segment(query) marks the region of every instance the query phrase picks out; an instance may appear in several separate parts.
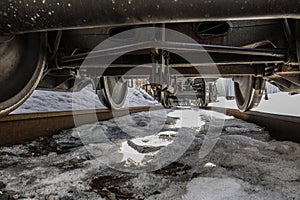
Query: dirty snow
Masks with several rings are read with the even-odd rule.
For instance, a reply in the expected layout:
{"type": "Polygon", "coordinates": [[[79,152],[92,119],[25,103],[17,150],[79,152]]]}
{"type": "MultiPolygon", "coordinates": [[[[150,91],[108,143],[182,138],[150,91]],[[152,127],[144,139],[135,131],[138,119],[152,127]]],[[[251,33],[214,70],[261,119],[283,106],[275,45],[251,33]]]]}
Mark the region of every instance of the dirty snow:
{"type": "MultiPolygon", "coordinates": [[[[219,113],[181,106],[167,110],[155,111],[138,113],[102,122],[84,125],[48,138],[39,138],[26,144],[0,148],[0,199],[107,199],[111,200],[120,199],[134,199],[211,200],[225,199],[266,200],[300,200],[300,145],[292,142],[281,142],[273,140],[263,128],[219,113]]],[[[72,109],[72,94],[55,92],[35,91],[27,101],[13,113],[55,111],[72,109]]],[[[299,110],[294,106],[299,100],[300,95],[288,96],[284,93],[269,94],[270,100],[262,102],[258,110],[286,113],[299,115],[299,110]]],[[[73,109],[83,109],[104,108],[90,88],[86,88],[74,95],[78,101],[73,102],[73,109]]],[[[130,88],[125,106],[153,105],[157,103],[145,92],[130,88]]],[[[221,97],[218,103],[210,105],[235,107],[235,101],[228,101],[221,97]]]]}
{"type": "Polygon", "coordinates": [[[292,142],[281,142],[273,140],[262,127],[233,118],[214,117],[214,111],[207,112],[191,108],[175,108],[165,111],[167,118],[161,117],[155,124],[165,123],[161,130],[155,133],[150,131],[153,126],[153,121],[149,120],[149,116],[158,116],[157,111],[150,115],[146,112],[131,115],[132,120],[120,120],[127,129],[120,128],[115,120],[111,120],[82,126],[48,138],[40,138],[27,144],[0,148],[0,199],[6,199],[10,197],[16,199],[146,199],[150,200],[159,199],[209,200],[221,199],[232,200],[236,199],[267,200],[300,199],[300,145],[292,142]],[[210,131],[219,129],[210,122],[218,122],[223,121],[221,134],[214,138],[217,142],[204,158],[199,157],[199,152],[209,137],[210,131]],[[197,114],[200,121],[199,126],[179,128],[173,127],[182,115],[177,114],[181,111],[197,114]],[[128,173],[137,168],[141,169],[146,166],[150,167],[159,166],[164,167],[148,171],[142,171],[142,173],[128,173]],[[129,145],[125,148],[121,148],[124,143],[129,145]],[[95,153],[88,147],[95,147],[95,153]],[[113,161],[108,166],[107,160],[113,161]],[[146,129],[150,134],[144,133],[146,129]],[[141,162],[144,166],[137,164],[141,162]],[[142,156],[137,159],[137,155],[142,156]],[[127,168],[129,172],[125,172],[127,168]]]}
{"type": "Polygon", "coordinates": [[[176,110],[169,113],[168,112],[168,117],[177,118],[180,120],[177,120],[175,125],[174,126],[175,128],[190,127],[201,127],[204,123],[205,122],[201,121],[201,117],[199,115],[198,110],[184,109],[182,110],[176,110]]]}
{"type": "MultiPolygon", "coordinates": [[[[268,83],[266,86],[267,90],[269,99],[267,100],[264,99],[264,95],[258,107],[251,110],[256,111],[270,113],[295,116],[300,116],[300,106],[298,106],[300,101],[300,94],[292,95],[288,93],[284,92],[280,92],[278,88],[268,83]]],[[[214,103],[210,103],[209,106],[232,108],[237,109],[236,105],[235,100],[226,100],[225,96],[234,96],[234,92],[233,81],[230,79],[218,79],[217,84],[219,98],[218,96],[218,102],[214,103]]]]}
{"type": "MultiPolygon", "coordinates": [[[[92,90],[91,86],[87,86],[87,87],[78,92],[57,92],[51,91],[35,90],[31,96],[26,100],[24,104],[11,113],[22,113],[39,112],[62,111],[74,110],[93,109],[98,109],[105,108],[98,98],[94,91],[92,90]]],[[[129,88],[126,100],[124,106],[128,107],[144,106],[149,105],[153,105],[158,104],[151,96],[144,91],[133,88],[129,88]]]]}
{"type": "MultiPolygon", "coordinates": [[[[217,88],[219,96],[235,96],[234,91],[234,83],[231,78],[219,78],[216,83],[217,88]]],[[[271,94],[280,92],[279,88],[273,85],[268,82],[266,83],[266,87],[268,94],[271,94]]]]}
{"type": "MultiPolygon", "coordinates": [[[[269,94],[269,100],[262,99],[258,107],[257,107],[251,110],[255,111],[278,114],[296,116],[300,116],[300,106],[298,106],[300,101],[300,94],[293,95],[289,95],[288,93],[281,92],[279,93],[269,94]]],[[[228,100],[227,101],[225,97],[218,97],[218,102],[209,104],[209,106],[224,107],[229,108],[233,108],[237,109],[236,105],[235,100],[228,100]]]]}

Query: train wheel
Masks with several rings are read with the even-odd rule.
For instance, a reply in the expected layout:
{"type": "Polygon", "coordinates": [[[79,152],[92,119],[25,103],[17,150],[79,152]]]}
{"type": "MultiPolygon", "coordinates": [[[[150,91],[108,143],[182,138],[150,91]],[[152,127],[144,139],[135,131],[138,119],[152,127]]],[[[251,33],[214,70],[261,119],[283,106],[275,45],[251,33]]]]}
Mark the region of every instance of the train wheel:
{"type": "Polygon", "coordinates": [[[208,106],[208,103],[205,103],[203,99],[201,98],[197,98],[196,102],[196,106],[200,108],[204,108],[208,106]]]}
{"type": "Polygon", "coordinates": [[[4,115],[10,112],[15,109],[23,103],[30,95],[37,86],[42,76],[43,71],[46,61],[47,39],[46,34],[34,33],[29,34],[17,35],[8,39],[4,39],[0,37],[0,72],[1,70],[0,79],[0,116],[4,115]]]}
{"type": "Polygon", "coordinates": [[[123,78],[111,76],[106,76],[101,78],[100,85],[102,85],[102,89],[98,90],[97,94],[102,104],[111,109],[120,109],[124,104],[128,91],[128,86],[127,82],[123,78]]]}
{"type": "Polygon", "coordinates": [[[172,96],[170,99],[171,107],[174,107],[179,106],[179,101],[177,97],[176,96],[172,96]]]}
{"type": "Polygon", "coordinates": [[[265,84],[266,82],[262,78],[250,76],[244,76],[242,77],[234,77],[234,85],[236,101],[238,107],[240,111],[244,112],[248,110],[257,106],[260,102],[265,88],[265,84]]]}
{"type": "Polygon", "coordinates": [[[164,108],[171,108],[172,106],[172,101],[168,92],[166,91],[161,91],[161,95],[160,99],[161,103],[164,108]]]}

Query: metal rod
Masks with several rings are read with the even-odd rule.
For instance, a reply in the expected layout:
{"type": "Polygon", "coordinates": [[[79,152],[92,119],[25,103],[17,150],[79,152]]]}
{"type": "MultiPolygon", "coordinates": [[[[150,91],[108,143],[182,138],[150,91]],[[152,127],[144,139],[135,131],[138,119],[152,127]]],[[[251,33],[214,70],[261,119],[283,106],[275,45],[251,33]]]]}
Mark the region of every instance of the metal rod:
{"type": "Polygon", "coordinates": [[[253,49],[247,48],[226,46],[212,45],[201,44],[183,43],[176,42],[158,41],[148,41],[142,42],[121,46],[113,47],[105,49],[96,50],[89,52],[79,54],[70,56],[66,56],[61,58],[61,63],[65,63],[72,62],[85,59],[91,59],[103,56],[114,55],[118,55],[120,56],[128,52],[146,49],[157,48],[165,48],[171,50],[171,52],[180,50],[183,51],[191,51],[215,53],[235,54],[239,54],[261,56],[281,57],[280,58],[286,57],[287,53],[286,50],[280,49],[253,49]]]}
{"type": "MultiPolygon", "coordinates": [[[[265,66],[256,65],[252,66],[248,65],[220,65],[214,66],[216,65],[195,66],[189,65],[191,66],[170,66],[169,70],[171,75],[177,75],[207,77],[233,76],[240,75],[256,75],[257,69],[265,66]]],[[[88,68],[86,73],[89,74],[89,73],[94,74],[99,74],[98,71],[105,76],[127,76],[138,77],[149,76],[153,69],[151,65],[145,65],[138,67],[128,66],[116,67],[116,66],[105,69],[102,73],[100,68],[88,68]]],[[[155,80],[151,80],[154,84],[159,82],[155,80]]]]}

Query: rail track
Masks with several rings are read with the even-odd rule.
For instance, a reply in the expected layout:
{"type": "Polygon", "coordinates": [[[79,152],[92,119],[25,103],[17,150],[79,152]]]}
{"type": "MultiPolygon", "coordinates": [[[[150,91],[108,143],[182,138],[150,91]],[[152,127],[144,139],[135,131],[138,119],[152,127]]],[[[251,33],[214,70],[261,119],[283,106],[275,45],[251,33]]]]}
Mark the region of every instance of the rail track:
{"type": "Polygon", "coordinates": [[[58,112],[33,113],[21,114],[12,114],[0,119],[0,146],[6,146],[15,144],[19,144],[28,140],[42,136],[48,136],[57,133],[62,130],[73,128],[75,127],[74,117],[81,120],[76,120],[76,125],[80,125],[94,122],[99,121],[107,120],[113,118],[113,116],[123,116],[129,113],[134,113],[157,109],[161,109],[161,106],[148,106],[146,107],[138,107],[126,108],[115,111],[112,114],[112,111],[107,109],[95,110],[68,111],[58,112]]]}
{"type": "MultiPolygon", "coordinates": [[[[62,130],[73,128],[75,127],[74,116],[81,122],[75,125],[79,125],[101,121],[110,119],[114,116],[123,116],[129,113],[134,113],[157,109],[161,109],[161,106],[147,106],[145,107],[137,107],[121,109],[112,113],[112,111],[108,109],[94,110],[70,111],[54,112],[36,113],[18,114],[12,114],[0,119],[0,146],[5,146],[22,143],[41,136],[49,136],[58,133],[62,130]]],[[[226,114],[249,122],[254,123],[266,128],[274,139],[279,140],[288,140],[296,142],[300,142],[300,117],[289,116],[265,113],[251,111],[245,112],[240,112],[239,110],[219,107],[209,107],[206,109],[226,114]]]]}
{"type": "Polygon", "coordinates": [[[226,114],[227,115],[233,116],[242,120],[249,122],[254,123],[263,127],[267,130],[274,139],[282,141],[287,140],[289,141],[300,142],[300,117],[283,115],[274,114],[258,112],[256,111],[240,112],[239,110],[235,109],[216,107],[208,107],[207,109],[215,111],[226,114]]]}

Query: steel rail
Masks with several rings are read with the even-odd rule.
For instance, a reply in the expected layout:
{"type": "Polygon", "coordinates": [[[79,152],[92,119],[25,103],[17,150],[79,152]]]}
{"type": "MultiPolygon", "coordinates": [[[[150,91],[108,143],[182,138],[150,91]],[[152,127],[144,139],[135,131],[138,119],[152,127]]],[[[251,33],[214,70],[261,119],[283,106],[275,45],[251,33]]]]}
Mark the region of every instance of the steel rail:
{"type": "Polygon", "coordinates": [[[150,110],[161,109],[161,106],[154,106],[150,107],[137,107],[127,108],[116,110],[112,113],[112,111],[107,109],[95,110],[70,111],[56,112],[37,113],[17,114],[12,114],[0,119],[0,146],[4,146],[16,144],[19,144],[28,140],[42,136],[49,136],[60,132],[61,130],[74,128],[75,126],[74,117],[81,120],[76,120],[76,126],[110,119],[116,116],[123,116],[129,113],[134,113],[146,111],[150,110]]]}
{"type": "MultiPolygon", "coordinates": [[[[153,106],[151,107],[138,107],[126,109],[126,108],[116,111],[113,114],[111,110],[104,109],[100,110],[65,111],[61,112],[34,113],[22,114],[12,114],[0,119],[0,146],[5,146],[22,143],[35,138],[43,136],[49,136],[58,133],[63,130],[73,128],[75,127],[74,117],[80,118],[80,122],[76,122],[76,126],[110,119],[114,116],[123,116],[128,114],[140,112],[151,110],[160,109],[163,107],[159,106],[153,106]],[[97,116],[97,120],[95,120],[95,115],[97,116]]],[[[275,140],[288,140],[296,142],[300,142],[300,136],[299,132],[300,128],[300,117],[264,113],[252,111],[246,112],[241,112],[235,109],[222,108],[218,107],[208,107],[207,109],[233,116],[242,120],[260,125],[266,129],[275,140]]]]}
{"type": "Polygon", "coordinates": [[[207,109],[215,111],[226,114],[227,115],[233,116],[242,120],[249,122],[254,123],[263,127],[265,127],[265,130],[269,131],[271,137],[277,140],[283,141],[287,140],[289,141],[300,142],[300,117],[275,114],[265,113],[255,111],[241,112],[239,110],[235,109],[216,107],[208,107],[207,109]]]}

